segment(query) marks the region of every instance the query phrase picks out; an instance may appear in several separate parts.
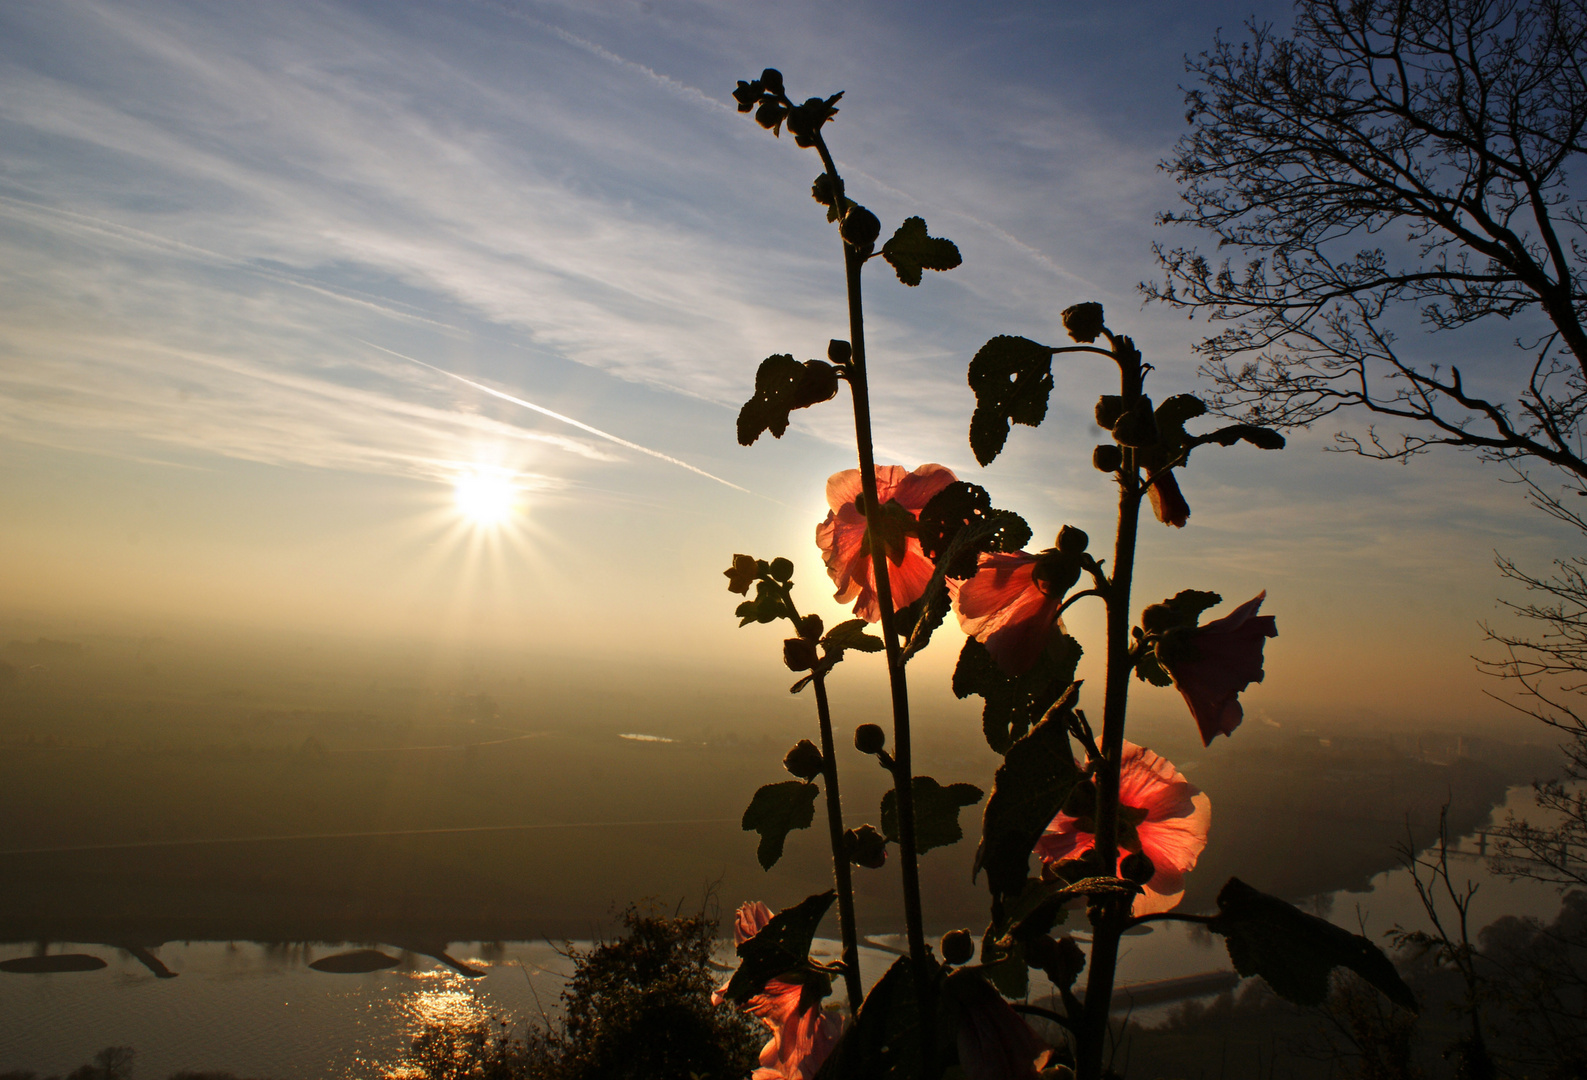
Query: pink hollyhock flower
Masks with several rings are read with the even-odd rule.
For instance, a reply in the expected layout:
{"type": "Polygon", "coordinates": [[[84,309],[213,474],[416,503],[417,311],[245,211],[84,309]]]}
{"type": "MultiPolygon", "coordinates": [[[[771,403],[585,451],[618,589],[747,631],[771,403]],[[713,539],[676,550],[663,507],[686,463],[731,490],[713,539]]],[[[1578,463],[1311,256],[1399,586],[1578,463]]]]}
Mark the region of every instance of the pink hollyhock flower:
{"type": "Polygon", "coordinates": [[[947,976],[943,986],[956,1037],[959,1065],[970,1080],[1037,1080],[1036,1060],[1046,1049],[1027,1024],[983,977],[969,970],[957,969],[947,976]]]}
{"type": "Polygon", "coordinates": [[[817,1006],[802,1006],[802,987],[772,979],[764,993],[751,999],[746,1011],[761,1018],[772,1031],[772,1039],[762,1048],[758,1066],[750,1080],[812,1080],[838,1041],[842,1027],[841,1019],[817,1006]]]}
{"type": "MultiPolygon", "coordinates": [[[[1130,853],[1141,852],[1151,860],[1154,872],[1132,904],[1132,915],[1168,911],[1178,904],[1184,893],[1184,876],[1194,868],[1207,840],[1211,814],[1209,798],[1185,779],[1171,763],[1147,749],[1125,741],[1120,776],[1120,864],[1130,853]]],[[[1051,864],[1081,856],[1095,846],[1094,818],[1074,818],[1060,811],[1034,848],[1044,863],[1051,864]]]]}
{"type": "MultiPolygon", "coordinates": [[[[900,466],[876,467],[877,496],[883,510],[883,538],[895,610],[906,606],[922,596],[933,571],[933,563],[924,555],[918,538],[904,531],[930,499],[957,479],[950,469],[936,464],[926,464],[909,473],[900,466]]],[[[833,474],[827,482],[826,496],[831,510],[815,534],[831,579],[838,587],[835,597],[842,604],[854,600],[854,613],[873,623],[881,618],[873,566],[866,540],[866,517],[854,503],[863,491],[858,468],[833,474]]]]}
{"type": "Polygon", "coordinates": [[[1035,665],[1057,620],[1057,612],[1063,597],[1060,591],[1049,592],[1035,575],[1042,556],[1019,552],[981,554],[976,575],[960,583],[951,579],[948,583],[962,630],[982,643],[1004,671],[1011,675],[1020,675],[1035,665]]]}
{"type": "Polygon", "coordinates": [[[1161,474],[1149,485],[1147,494],[1155,516],[1160,522],[1178,528],[1184,528],[1190,515],[1190,509],[1172,471],[1161,474]]]}
{"type": "Polygon", "coordinates": [[[1263,681],[1263,640],[1277,635],[1275,618],[1256,614],[1265,598],[1265,591],[1220,619],[1194,629],[1188,635],[1188,658],[1169,660],[1158,657],[1188,705],[1206,746],[1219,734],[1229,735],[1243,720],[1243,709],[1237,697],[1250,683],[1263,681]]]}
{"type": "MultiPolygon", "coordinates": [[[[772,978],[761,993],[746,1002],[745,1011],[760,1018],[772,1032],[772,1037],[760,1053],[759,1066],[750,1080],[812,1080],[841,1034],[841,1019],[820,1009],[819,1002],[805,1006],[802,985],[772,978]]],[[[734,937],[736,947],[758,933],[771,921],[773,913],[763,902],[755,901],[742,905],[735,914],[734,937]]],[[[725,999],[726,983],[712,994],[712,1002],[720,1005],[725,999]]]]}

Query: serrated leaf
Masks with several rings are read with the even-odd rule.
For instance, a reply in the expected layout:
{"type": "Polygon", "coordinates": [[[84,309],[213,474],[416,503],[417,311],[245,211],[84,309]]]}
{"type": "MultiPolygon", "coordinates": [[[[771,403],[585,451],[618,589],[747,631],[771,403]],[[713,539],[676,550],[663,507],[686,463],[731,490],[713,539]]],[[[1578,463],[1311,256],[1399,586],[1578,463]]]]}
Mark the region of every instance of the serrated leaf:
{"type": "MultiPolygon", "coordinates": [[[[928,1069],[927,1043],[934,1042],[923,1029],[926,1019],[918,1002],[915,980],[909,957],[899,957],[866,996],[856,1016],[817,1073],[814,1080],[920,1080],[935,1074],[928,1069]]],[[[942,977],[941,967],[931,964],[929,972],[931,998],[942,977]]]]}
{"type": "Polygon", "coordinates": [[[1217,900],[1219,913],[1207,926],[1225,937],[1232,964],[1242,976],[1260,975],[1279,996],[1302,1006],[1321,1005],[1329,993],[1330,972],[1336,967],[1349,968],[1396,1004],[1412,1012],[1418,1012],[1417,1000],[1385,954],[1365,937],[1352,933],[1233,878],[1221,890],[1217,900]]]}
{"type": "Polygon", "coordinates": [[[929,237],[925,220],[916,215],[905,220],[893,236],[883,246],[882,255],[893,267],[900,281],[911,287],[921,284],[923,270],[945,271],[960,266],[962,259],[956,246],[951,240],[929,237]]]}
{"type": "Polygon", "coordinates": [[[1031,528],[1018,514],[993,508],[987,491],[978,485],[955,480],[939,492],[920,511],[917,530],[923,552],[935,563],[940,563],[955,540],[970,526],[981,525],[970,544],[963,544],[958,554],[945,569],[946,576],[964,578],[975,574],[977,556],[983,552],[1018,552],[1031,540],[1031,528]]]}
{"type": "Polygon", "coordinates": [[[1072,690],[1061,703],[1010,748],[995,775],[994,786],[983,815],[982,836],[975,857],[973,875],[984,869],[988,875],[988,885],[995,899],[1017,896],[1026,888],[1030,855],[1037,841],[1065,803],[1080,777],[1069,742],[1067,723],[1079,694],[1072,690]]]}
{"type": "MultiPolygon", "coordinates": [[[[922,854],[935,848],[949,846],[963,839],[963,834],[958,818],[961,809],[979,802],[985,793],[976,786],[966,783],[954,783],[944,787],[930,776],[915,776],[913,783],[915,814],[915,836],[917,853],[922,854]]],[[[881,804],[881,827],[883,835],[896,842],[900,841],[896,791],[891,789],[884,794],[881,804]]]]}
{"type": "Polygon", "coordinates": [[[983,697],[983,732],[992,751],[1005,754],[1061,696],[1071,683],[1082,652],[1080,644],[1068,635],[1055,631],[1049,638],[1048,645],[1031,669],[1015,677],[1004,672],[981,643],[969,637],[962,648],[952,679],[952,690],[959,699],[975,694],[983,697]]]}
{"type": "Polygon", "coordinates": [[[787,428],[791,411],[811,406],[835,396],[838,388],[837,370],[824,361],[813,360],[801,363],[788,354],[775,354],[762,361],[757,370],[754,395],[742,406],[737,418],[737,437],[740,445],[752,445],[762,433],[769,430],[775,438],[781,438],[787,428]]]}
{"type": "Polygon", "coordinates": [[[761,835],[756,854],[763,869],[769,870],[781,857],[787,835],[791,830],[809,828],[813,821],[815,800],[819,789],[815,784],[796,779],[763,786],[756,791],[742,818],[741,826],[744,831],[754,831],[761,835]]]}
{"type": "Polygon", "coordinates": [[[811,943],[817,927],[836,897],[835,890],[809,896],[797,905],[779,912],[758,932],[736,948],[741,962],[725,989],[725,998],[741,1005],[763,991],[767,982],[788,972],[808,968],[811,943]]]}
{"type": "Polygon", "coordinates": [[[970,424],[970,443],[977,460],[983,467],[995,459],[1006,442],[1011,422],[1038,427],[1045,417],[1053,382],[1051,367],[1052,350],[1026,338],[1006,335],[992,338],[980,349],[968,366],[968,382],[978,401],[970,424]]]}
{"type": "Polygon", "coordinates": [[[881,651],[885,646],[880,638],[867,632],[867,622],[863,619],[852,619],[836,625],[821,639],[821,644],[829,651],[840,650],[852,650],[870,653],[881,651]]]}

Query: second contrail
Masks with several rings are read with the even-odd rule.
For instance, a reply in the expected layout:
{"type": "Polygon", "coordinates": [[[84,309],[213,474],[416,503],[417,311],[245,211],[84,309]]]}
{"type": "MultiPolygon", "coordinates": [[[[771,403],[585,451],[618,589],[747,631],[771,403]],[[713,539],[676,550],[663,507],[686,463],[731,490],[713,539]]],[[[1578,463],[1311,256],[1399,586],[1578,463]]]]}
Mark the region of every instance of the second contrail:
{"type": "Polygon", "coordinates": [[[487,394],[549,417],[616,444],[683,468],[691,472],[747,494],[755,494],[747,489],[672,456],[643,446],[601,430],[570,417],[464,377],[440,367],[364,340],[365,345],[448,377],[487,394]]]}

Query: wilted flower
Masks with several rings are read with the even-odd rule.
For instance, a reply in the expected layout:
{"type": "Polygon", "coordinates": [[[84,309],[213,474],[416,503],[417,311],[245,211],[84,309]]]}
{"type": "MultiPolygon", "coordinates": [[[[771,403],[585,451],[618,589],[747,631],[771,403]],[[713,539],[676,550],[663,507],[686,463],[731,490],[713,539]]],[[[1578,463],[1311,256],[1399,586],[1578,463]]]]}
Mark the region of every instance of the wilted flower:
{"type": "Polygon", "coordinates": [[[955,1032],[960,1069],[972,1080],[1037,1080],[1036,1059],[1046,1049],[1027,1024],[980,974],[960,968],[948,975],[943,984],[944,996],[955,1032]]]}
{"type": "Polygon", "coordinates": [[[1178,528],[1183,528],[1188,520],[1190,509],[1179,487],[1173,471],[1165,471],[1149,484],[1147,494],[1155,516],[1160,522],[1178,528]]]}
{"type": "MultiPolygon", "coordinates": [[[[812,1080],[841,1034],[841,1019],[821,1009],[818,1001],[807,1002],[803,984],[773,978],[768,981],[763,990],[746,1002],[745,1011],[760,1018],[772,1032],[772,1037],[760,1053],[759,1065],[750,1080],[812,1080]]],[[[772,919],[773,913],[764,902],[755,901],[739,906],[734,919],[734,938],[736,947],[758,934],[772,919]]],[[[719,1006],[725,999],[726,984],[713,992],[712,1001],[719,1006]]]]}
{"type": "MultiPolygon", "coordinates": [[[[1121,763],[1119,798],[1119,864],[1137,852],[1149,859],[1153,872],[1132,904],[1132,915],[1171,910],[1184,895],[1184,876],[1195,867],[1200,853],[1206,846],[1211,813],[1209,798],[1185,779],[1171,763],[1147,749],[1125,741],[1121,763]]],[[[1091,817],[1075,817],[1060,811],[1034,848],[1038,856],[1049,865],[1081,856],[1095,846],[1095,820],[1091,817]]]]}
{"type": "Polygon", "coordinates": [[[1158,658],[1189,706],[1206,746],[1218,734],[1229,735],[1243,720],[1243,710],[1237,695],[1251,683],[1263,681],[1263,647],[1265,638],[1278,636],[1274,617],[1257,615],[1265,596],[1265,591],[1224,617],[1192,630],[1172,648],[1158,650],[1158,658]]]}
{"type": "MultiPolygon", "coordinates": [[[[895,610],[906,606],[922,596],[933,572],[933,564],[922,551],[918,537],[913,534],[919,513],[929,500],[956,479],[952,471],[938,464],[926,464],[909,473],[900,466],[876,467],[877,497],[881,507],[879,526],[880,541],[884,547],[895,610]]],[[[838,588],[834,598],[843,603],[855,601],[853,613],[873,623],[881,617],[870,550],[866,542],[866,516],[855,503],[862,493],[860,472],[856,469],[836,473],[827,481],[827,498],[831,511],[815,533],[829,574],[838,588]]]]}

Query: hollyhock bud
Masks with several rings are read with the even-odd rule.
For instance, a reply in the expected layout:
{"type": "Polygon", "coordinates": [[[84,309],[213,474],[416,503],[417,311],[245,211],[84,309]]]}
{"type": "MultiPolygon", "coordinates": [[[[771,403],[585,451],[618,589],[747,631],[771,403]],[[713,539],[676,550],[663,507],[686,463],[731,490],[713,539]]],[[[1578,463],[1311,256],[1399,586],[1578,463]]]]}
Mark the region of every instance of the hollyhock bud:
{"type": "Polygon", "coordinates": [[[821,774],[824,764],[824,758],[820,750],[809,740],[800,740],[786,755],[783,762],[784,767],[789,773],[802,780],[809,781],[821,774]]]}
{"type": "Polygon", "coordinates": [[[1151,446],[1158,441],[1159,436],[1154,413],[1150,399],[1144,395],[1137,398],[1133,404],[1121,414],[1111,429],[1115,440],[1122,445],[1137,448],[1151,446]]]}
{"type": "Polygon", "coordinates": [[[1087,549],[1089,542],[1089,537],[1083,530],[1066,525],[1060,529],[1056,539],[1056,546],[1059,551],[1071,555],[1079,555],[1087,549]]]}
{"type": "Polygon", "coordinates": [[[1119,869],[1119,877],[1143,885],[1152,879],[1155,874],[1155,867],[1149,857],[1143,852],[1133,852],[1121,861],[1119,869]]]}
{"type": "Polygon", "coordinates": [[[812,669],[818,661],[816,643],[803,636],[784,640],[784,662],[790,670],[798,672],[812,669]]]}
{"type": "Polygon", "coordinates": [[[768,68],[763,71],[760,81],[767,92],[780,95],[784,93],[783,75],[776,69],[768,68]]]}
{"type": "Polygon", "coordinates": [[[1094,410],[1094,416],[1096,424],[1103,429],[1111,431],[1125,411],[1124,399],[1117,395],[1102,395],[1098,400],[1094,410]]]}
{"type": "Polygon", "coordinates": [[[884,750],[886,743],[886,736],[884,730],[877,724],[863,724],[856,729],[855,738],[855,748],[863,753],[872,755],[880,753],[884,750]]]}
{"type": "Polygon", "coordinates": [[[1123,466],[1122,452],[1118,444],[1098,444],[1094,449],[1092,462],[1094,467],[1099,471],[1106,473],[1115,473],[1123,466]]]}
{"type": "Polygon", "coordinates": [[[879,236],[881,225],[875,214],[861,206],[853,206],[846,213],[840,226],[840,234],[845,242],[863,254],[869,254],[879,236]]]}
{"type": "Polygon", "coordinates": [[[846,365],[852,360],[852,346],[848,341],[837,339],[830,339],[828,350],[828,358],[834,365],[846,365]]]}
{"type": "Polygon", "coordinates": [[[939,947],[943,959],[946,963],[957,966],[968,962],[974,956],[975,948],[973,939],[967,930],[958,929],[947,932],[940,940],[939,947]]]}
{"type": "Polygon", "coordinates": [[[1104,311],[1102,305],[1093,301],[1074,305],[1064,310],[1061,317],[1064,326],[1074,341],[1085,343],[1094,342],[1104,328],[1104,311]]]}
{"type": "Polygon", "coordinates": [[[816,614],[810,614],[803,617],[799,623],[799,632],[800,636],[812,642],[819,641],[823,632],[824,624],[820,616],[816,614]]]}
{"type": "Polygon", "coordinates": [[[848,829],[845,833],[845,849],[850,860],[858,865],[873,869],[879,869],[885,865],[886,857],[886,838],[872,825],[866,824],[854,829],[848,829]]]}

